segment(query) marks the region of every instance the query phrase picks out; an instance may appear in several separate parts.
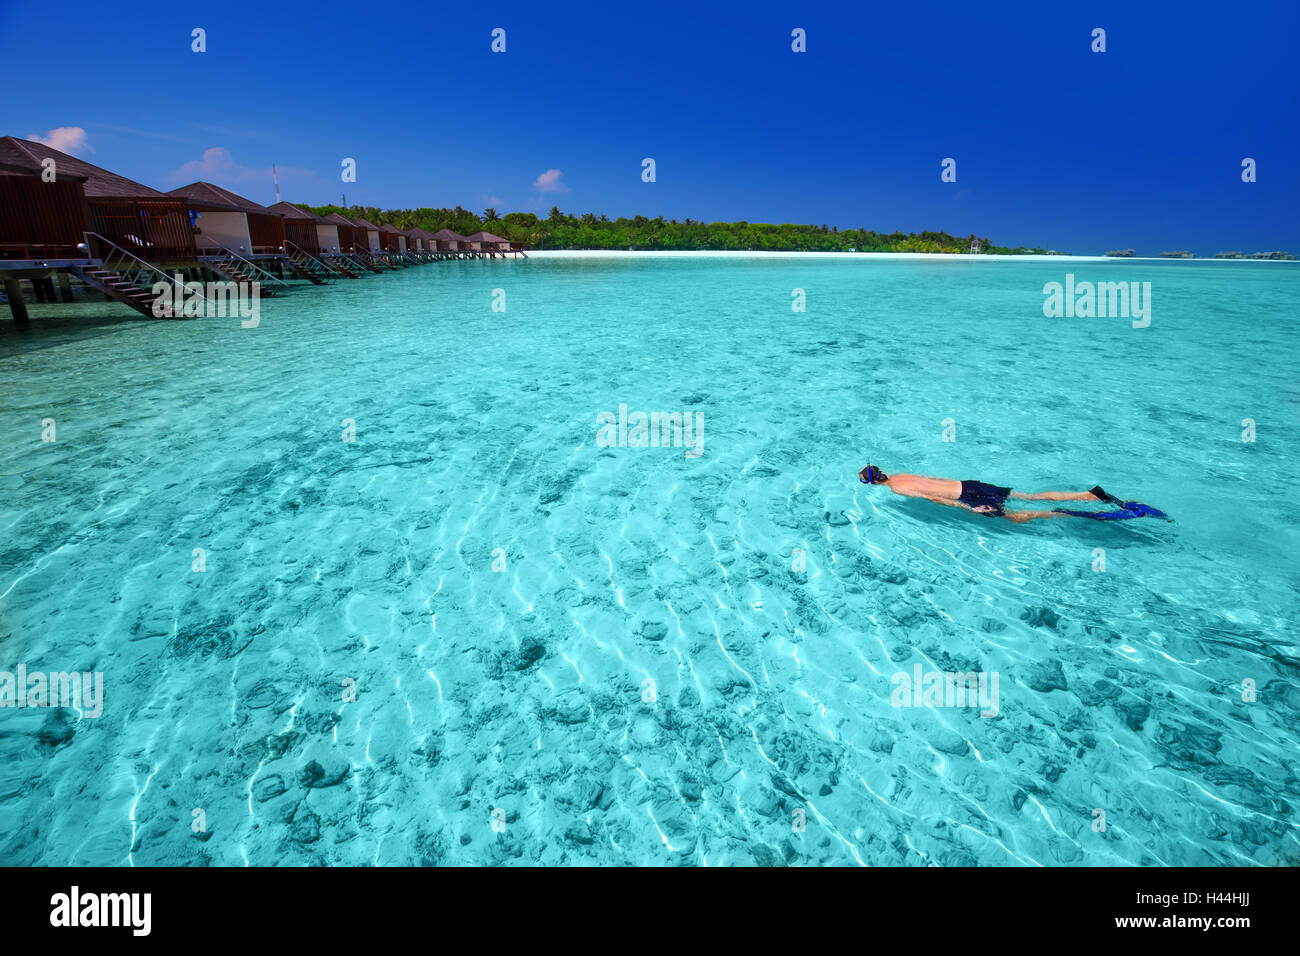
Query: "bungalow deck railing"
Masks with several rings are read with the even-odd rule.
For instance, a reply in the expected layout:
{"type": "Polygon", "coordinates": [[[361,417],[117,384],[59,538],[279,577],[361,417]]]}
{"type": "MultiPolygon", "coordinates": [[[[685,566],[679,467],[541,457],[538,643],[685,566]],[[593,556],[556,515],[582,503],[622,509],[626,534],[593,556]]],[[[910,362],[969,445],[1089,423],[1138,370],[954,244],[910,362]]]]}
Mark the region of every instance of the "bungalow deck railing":
{"type": "Polygon", "coordinates": [[[61,260],[82,259],[86,257],[79,246],[71,244],[19,243],[0,243],[0,259],[10,259],[30,261],[56,259],[61,260]]]}
{"type": "MultiPolygon", "coordinates": [[[[94,254],[93,258],[100,259],[104,270],[118,273],[126,281],[138,288],[151,288],[159,281],[166,282],[169,286],[175,284],[176,280],[174,276],[168,274],[96,232],[85,232],[87,251],[94,254]]],[[[206,298],[198,291],[187,293],[191,297],[195,296],[206,302],[206,298]]]]}

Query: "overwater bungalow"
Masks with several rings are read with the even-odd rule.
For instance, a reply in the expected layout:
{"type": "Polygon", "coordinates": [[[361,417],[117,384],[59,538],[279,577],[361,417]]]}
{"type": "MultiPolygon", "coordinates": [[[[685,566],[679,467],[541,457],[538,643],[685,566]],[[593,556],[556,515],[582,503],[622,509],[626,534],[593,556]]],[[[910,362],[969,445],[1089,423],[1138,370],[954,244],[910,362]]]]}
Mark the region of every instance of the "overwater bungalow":
{"type": "Polygon", "coordinates": [[[340,239],[337,225],[327,218],[316,215],[313,219],[317,235],[317,244],[321,253],[337,253],[340,249],[340,239]]]}
{"type": "Polygon", "coordinates": [[[506,253],[510,252],[510,241],[485,231],[481,231],[466,238],[472,249],[486,254],[506,253]]]}
{"type": "Polygon", "coordinates": [[[380,240],[380,227],[362,218],[353,220],[355,226],[360,230],[355,236],[356,245],[364,251],[379,252],[382,248],[380,240]]]}
{"type": "Polygon", "coordinates": [[[211,183],[200,181],[168,191],[167,195],[185,201],[195,232],[195,244],[201,254],[232,250],[242,255],[277,255],[285,237],[283,217],[255,202],[211,183]]]}
{"type": "Polygon", "coordinates": [[[84,191],[85,177],[66,175],[55,182],[41,182],[38,163],[35,169],[0,159],[0,259],[34,260],[54,257],[75,258],[81,255],[76,246],[82,242],[88,216],[84,191]]]}
{"type": "Polygon", "coordinates": [[[321,224],[334,232],[333,240],[330,246],[322,249],[322,254],[327,254],[330,264],[347,272],[363,273],[384,271],[386,267],[376,263],[368,249],[367,229],[337,212],[333,212],[319,220],[321,224]]]}
{"type": "Polygon", "coordinates": [[[417,226],[408,231],[408,236],[412,237],[416,240],[418,244],[417,248],[422,252],[429,253],[436,251],[436,242],[434,235],[421,227],[417,226]]]}
{"type": "Polygon", "coordinates": [[[183,201],[42,144],[7,136],[0,141],[0,245],[0,257],[13,259],[84,257],[85,251],[76,249],[92,231],[139,256],[150,259],[194,257],[193,235],[183,201]],[[55,181],[44,182],[41,173],[52,169],[55,181]]]}
{"type": "Polygon", "coordinates": [[[392,224],[384,224],[379,227],[381,249],[386,252],[397,253],[402,253],[406,251],[406,236],[392,224]]]}
{"type": "Polygon", "coordinates": [[[447,229],[432,234],[418,227],[405,231],[334,213],[324,218],[284,201],[269,208],[211,183],[200,181],[163,193],[42,144],[13,137],[0,137],[0,275],[15,321],[28,321],[22,284],[29,282],[37,302],[78,301],[72,282],[151,317],[157,281],[171,282],[177,272],[197,282],[214,276],[231,281],[259,281],[263,296],[277,295],[292,288],[285,275],[322,285],[337,279],[386,272],[439,258],[506,254],[519,246],[485,231],[467,238],[447,229]]]}
{"type": "Polygon", "coordinates": [[[269,212],[282,216],[285,239],[282,249],[283,265],[296,277],[321,286],[341,274],[322,260],[323,251],[321,247],[317,221],[320,217],[309,211],[286,202],[279,202],[268,208],[269,212]]]}
{"type": "Polygon", "coordinates": [[[468,240],[446,227],[434,233],[432,237],[436,243],[436,249],[440,252],[447,253],[460,254],[468,250],[468,240]]]}
{"type": "Polygon", "coordinates": [[[315,254],[321,251],[316,221],[319,217],[309,211],[287,202],[279,202],[267,208],[269,212],[282,216],[285,239],[306,252],[315,254]]]}
{"type": "Polygon", "coordinates": [[[336,212],[326,215],[323,221],[333,226],[337,233],[337,243],[331,250],[350,254],[356,246],[364,246],[364,230],[360,229],[353,221],[336,212]]]}

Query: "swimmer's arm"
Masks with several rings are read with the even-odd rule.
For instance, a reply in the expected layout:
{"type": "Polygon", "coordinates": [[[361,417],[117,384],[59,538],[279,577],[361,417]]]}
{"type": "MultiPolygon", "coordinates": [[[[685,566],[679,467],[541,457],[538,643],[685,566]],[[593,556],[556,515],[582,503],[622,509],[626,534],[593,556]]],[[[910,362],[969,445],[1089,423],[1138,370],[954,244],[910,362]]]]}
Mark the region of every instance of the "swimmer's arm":
{"type": "Polygon", "coordinates": [[[953,507],[961,508],[969,510],[977,510],[961,502],[953,499],[927,495],[921,497],[923,497],[934,502],[953,507]]]}

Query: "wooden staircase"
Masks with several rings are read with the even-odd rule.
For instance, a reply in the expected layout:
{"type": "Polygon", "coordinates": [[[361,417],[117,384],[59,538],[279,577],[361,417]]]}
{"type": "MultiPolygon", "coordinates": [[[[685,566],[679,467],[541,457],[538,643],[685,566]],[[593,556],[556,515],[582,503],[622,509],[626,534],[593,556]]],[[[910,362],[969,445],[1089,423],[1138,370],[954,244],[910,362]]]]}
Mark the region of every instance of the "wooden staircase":
{"type": "MultiPolygon", "coordinates": [[[[299,278],[304,279],[316,285],[323,285],[332,277],[344,275],[290,241],[286,240],[284,244],[285,262],[292,273],[299,278]]],[[[357,278],[353,274],[350,278],[357,278]]]]}
{"type": "MultiPolygon", "coordinates": [[[[255,282],[261,282],[261,278],[257,275],[249,272],[237,265],[225,260],[220,261],[209,261],[205,264],[213,271],[228,281],[235,283],[246,283],[250,285],[255,282]]],[[[275,290],[263,286],[258,289],[262,297],[272,297],[276,295],[275,290]]]]}
{"type": "Polygon", "coordinates": [[[155,298],[152,289],[146,291],[123,278],[121,274],[114,271],[92,266],[75,265],[68,267],[68,271],[79,279],[86,285],[103,293],[111,298],[128,306],[147,317],[155,318],[152,309],[155,298]]]}
{"type": "Polygon", "coordinates": [[[355,250],[349,255],[353,260],[357,262],[365,268],[376,273],[382,273],[386,268],[391,268],[376,256],[368,251],[359,251],[355,250]]]}
{"type": "MultiPolygon", "coordinates": [[[[84,234],[88,255],[101,258],[101,266],[90,264],[69,266],[68,271],[90,287],[150,318],[186,318],[182,315],[155,316],[152,306],[157,299],[152,289],[157,282],[166,282],[170,289],[175,283],[175,278],[95,232],[88,232],[84,234]]],[[[187,293],[187,299],[196,296],[206,303],[206,299],[199,293],[187,293]]]]}
{"type": "Polygon", "coordinates": [[[213,271],[229,281],[239,283],[259,283],[259,292],[262,297],[274,297],[277,293],[274,287],[288,288],[288,283],[252,262],[227,249],[222,257],[203,257],[202,261],[213,271]]]}
{"type": "Polygon", "coordinates": [[[357,279],[368,269],[351,257],[343,255],[328,255],[323,257],[328,266],[348,278],[357,279]]]}

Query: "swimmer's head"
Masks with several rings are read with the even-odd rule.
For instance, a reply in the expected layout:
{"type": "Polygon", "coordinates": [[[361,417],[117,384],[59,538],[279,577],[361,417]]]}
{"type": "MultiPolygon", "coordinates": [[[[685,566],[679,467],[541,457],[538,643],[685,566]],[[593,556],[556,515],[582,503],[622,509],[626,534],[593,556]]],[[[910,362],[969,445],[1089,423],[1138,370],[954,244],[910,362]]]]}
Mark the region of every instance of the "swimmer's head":
{"type": "Polygon", "coordinates": [[[859,475],[860,482],[867,484],[882,484],[888,480],[888,475],[874,465],[868,464],[862,470],[859,475]]]}

